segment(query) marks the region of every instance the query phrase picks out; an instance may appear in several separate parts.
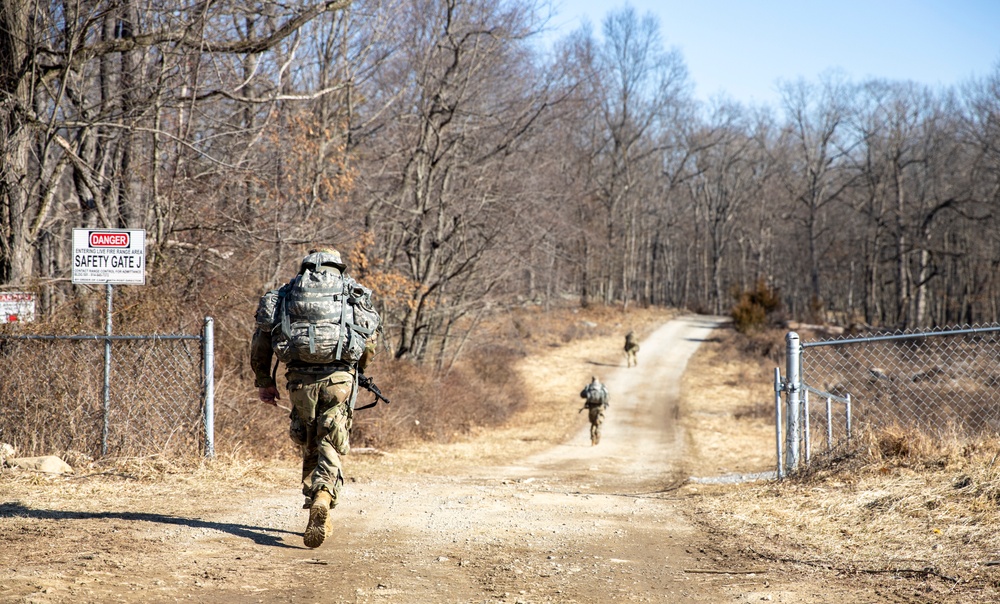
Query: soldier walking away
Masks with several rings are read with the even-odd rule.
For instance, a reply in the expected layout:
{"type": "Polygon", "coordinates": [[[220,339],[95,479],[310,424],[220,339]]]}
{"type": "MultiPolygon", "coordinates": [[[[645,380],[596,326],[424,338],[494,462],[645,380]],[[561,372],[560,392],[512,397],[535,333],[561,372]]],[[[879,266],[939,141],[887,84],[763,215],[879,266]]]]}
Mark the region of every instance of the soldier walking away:
{"type": "Polygon", "coordinates": [[[627,360],[627,366],[630,367],[637,365],[637,353],[639,350],[639,345],[635,340],[633,331],[629,331],[626,335],[624,349],[627,360]]]}
{"type": "Polygon", "coordinates": [[[302,451],[302,489],[310,516],[303,536],[304,544],[311,548],[319,547],[331,531],[330,510],[336,506],[344,478],[340,456],[350,453],[349,436],[360,377],[375,351],[381,318],[372,305],[371,290],[359,284],[344,271],[346,267],[337,249],[313,249],[303,258],[297,275],[279,289],[269,291],[261,297],[256,313],[256,328],[252,336],[250,360],[260,401],[276,406],[279,395],[275,380],[278,362],[285,363],[287,387],[292,406],[289,435],[302,451]],[[272,354],[277,360],[272,371],[272,354]]]}
{"type": "Polygon", "coordinates": [[[585,404],[579,411],[587,409],[589,413],[591,444],[596,445],[599,443],[601,435],[601,426],[604,420],[604,411],[609,405],[609,394],[605,385],[600,382],[596,376],[592,376],[591,382],[581,391],[580,396],[585,399],[585,404]]]}

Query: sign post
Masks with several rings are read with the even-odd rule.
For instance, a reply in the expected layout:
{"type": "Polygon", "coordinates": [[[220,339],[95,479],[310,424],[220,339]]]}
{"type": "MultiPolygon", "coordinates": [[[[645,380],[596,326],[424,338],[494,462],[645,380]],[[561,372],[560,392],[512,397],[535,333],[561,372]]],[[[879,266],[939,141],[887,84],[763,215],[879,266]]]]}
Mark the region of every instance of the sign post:
{"type": "Polygon", "coordinates": [[[109,429],[112,316],[112,284],[145,284],[145,230],[98,229],[73,229],[73,253],[72,284],[106,284],[106,333],[104,355],[102,455],[107,455],[109,429]]]}

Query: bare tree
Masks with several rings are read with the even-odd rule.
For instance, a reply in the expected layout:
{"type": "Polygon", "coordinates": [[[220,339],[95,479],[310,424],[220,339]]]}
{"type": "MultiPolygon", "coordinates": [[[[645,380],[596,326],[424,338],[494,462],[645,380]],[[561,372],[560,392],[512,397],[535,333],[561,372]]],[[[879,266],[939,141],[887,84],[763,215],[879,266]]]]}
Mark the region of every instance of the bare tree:
{"type": "Polygon", "coordinates": [[[699,131],[694,133],[691,147],[701,149],[693,158],[691,177],[687,181],[693,203],[694,222],[702,227],[706,237],[703,260],[704,278],[704,298],[717,314],[723,312],[724,288],[723,266],[745,207],[759,195],[770,173],[770,159],[765,152],[746,113],[741,106],[724,101],[718,103],[714,109],[711,120],[699,131]]]}
{"type": "Polygon", "coordinates": [[[659,172],[656,166],[662,131],[673,127],[686,107],[689,83],[686,68],[677,50],[665,51],[659,32],[659,24],[652,14],[639,17],[630,6],[609,13],[604,20],[602,43],[595,45],[584,38],[581,48],[593,51],[579,53],[583,73],[591,81],[585,87],[598,95],[590,100],[594,105],[592,135],[589,150],[593,188],[590,194],[599,205],[602,213],[597,218],[603,225],[599,288],[606,304],[618,297],[625,303],[634,297],[631,288],[640,265],[640,222],[643,217],[643,206],[655,188],[655,183],[640,181],[659,172]]]}
{"type": "Polygon", "coordinates": [[[823,294],[821,287],[821,242],[838,223],[828,219],[827,210],[853,182],[846,156],[851,150],[851,142],[845,135],[850,89],[836,76],[829,76],[817,87],[802,80],[782,85],[782,99],[787,125],[784,135],[791,150],[786,156],[792,163],[780,171],[781,179],[789,197],[795,201],[802,213],[792,214],[801,220],[807,243],[811,307],[818,309],[822,306],[823,294]]]}
{"type": "Polygon", "coordinates": [[[408,298],[401,312],[396,356],[425,359],[435,341],[443,347],[457,320],[481,308],[489,293],[512,266],[501,259],[516,236],[511,227],[519,222],[525,190],[518,176],[518,150],[549,103],[543,87],[539,94],[526,39],[536,31],[532,5],[517,3],[412,0],[396,18],[407,26],[407,35],[379,83],[385,89],[400,90],[399,98],[380,121],[373,148],[379,154],[370,165],[379,167],[365,176],[364,194],[368,197],[370,222],[378,226],[386,259],[410,280],[408,298]]]}
{"type": "Polygon", "coordinates": [[[320,15],[342,10],[350,0],[277,4],[141,5],[126,1],[67,5],[43,1],[4,0],[0,5],[0,53],[4,70],[0,102],[0,120],[4,125],[4,170],[0,182],[0,201],[5,209],[0,224],[4,253],[0,263],[0,280],[23,285],[30,277],[39,239],[54,221],[64,226],[56,235],[65,247],[71,226],[150,227],[157,237],[164,235],[177,202],[165,200],[171,195],[184,195],[177,180],[187,165],[206,164],[233,168],[252,137],[236,143],[233,133],[249,125],[246,111],[217,111],[222,106],[256,109],[281,100],[284,64],[296,43],[296,31],[320,15]],[[272,58],[271,70],[251,67],[272,58]],[[257,80],[272,77],[271,85],[260,86],[257,80]],[[78,216],[65,215],[76,202],[78,216]]]}

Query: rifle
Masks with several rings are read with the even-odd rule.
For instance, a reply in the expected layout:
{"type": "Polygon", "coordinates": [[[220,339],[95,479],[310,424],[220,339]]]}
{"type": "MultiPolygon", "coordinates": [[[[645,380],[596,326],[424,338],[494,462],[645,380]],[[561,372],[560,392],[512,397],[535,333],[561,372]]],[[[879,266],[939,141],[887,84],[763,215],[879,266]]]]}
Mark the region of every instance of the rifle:
{"type": "Polygon", "coordinates": [[[383,395],[377,385],[373,381],[373,379],[358,372],[358,384],[375,395],[375,400],[370,404],[360,407],[358,407],[354,410],[362,410],[376,406],[380,400],[386,404],[390,404],[390,400],[383,395]]]}

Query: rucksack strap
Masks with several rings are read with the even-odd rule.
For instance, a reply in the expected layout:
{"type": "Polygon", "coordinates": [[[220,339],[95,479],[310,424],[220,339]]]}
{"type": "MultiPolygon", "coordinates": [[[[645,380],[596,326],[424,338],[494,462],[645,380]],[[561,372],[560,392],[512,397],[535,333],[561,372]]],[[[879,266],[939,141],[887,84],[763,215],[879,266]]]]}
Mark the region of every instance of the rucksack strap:
{"type": "Polygon", "coordinates": [[[352,322],[350,326],[353,330],[363,334],[364,336],[369,336],[377,330],[374,328],[368,328],[356,323],[352,322]]]}
{"type": "Polygon", "coordinates": [[[336,355],[337,360],[342,358],[343,344],[346,339],[344,336],[346,334],[347,324],[346,317],[347,305],[346,296],[348,292],[348,283],[346,278],[342,280],[341,292],[339,292],[344,298],[340,311],[340,328],[341,337],[338,339],[336,355]]]}
{"type": "Polygon", "coordinates": [[[286,292],[284,287],[279,292],[278,310],[280,317],[282,334],[287,339],[291,339],[291,331],[290,318],[285,305],[286,292]]]}

